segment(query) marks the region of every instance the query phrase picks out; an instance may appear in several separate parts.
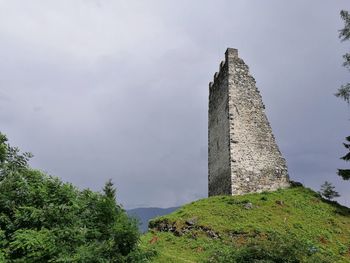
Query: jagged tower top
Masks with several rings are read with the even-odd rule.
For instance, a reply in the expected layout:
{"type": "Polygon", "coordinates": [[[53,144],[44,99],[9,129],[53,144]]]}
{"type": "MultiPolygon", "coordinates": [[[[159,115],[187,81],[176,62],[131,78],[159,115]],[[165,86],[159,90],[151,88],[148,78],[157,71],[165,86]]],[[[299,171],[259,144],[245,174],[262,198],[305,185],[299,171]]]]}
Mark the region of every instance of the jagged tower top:
{"type": "Polygon", "coordinates": [[[234,57],[238,57],[238,49],[232,48],[227,48],[226,53],[225,51],[225,56],[226,62],[229,58],[234,57]]]}

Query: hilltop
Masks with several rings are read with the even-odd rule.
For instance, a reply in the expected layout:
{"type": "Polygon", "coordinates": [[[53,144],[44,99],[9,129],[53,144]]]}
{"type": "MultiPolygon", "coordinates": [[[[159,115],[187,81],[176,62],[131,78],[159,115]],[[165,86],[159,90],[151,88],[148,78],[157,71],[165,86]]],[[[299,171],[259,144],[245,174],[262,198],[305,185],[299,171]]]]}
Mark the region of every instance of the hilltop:
{"type": "MultiPolygon", "coordinates": [[[[238,196],[217,196],[204,199],[187,204],[171,214],[153,219],[149,222],[150,231],[142,237],[141,246],[146,249],[156,250],[156,255],[151,262],[234,262],[238,256],[258,255],[265,253],[279,256],[287,260],[288,256],[292,259],[286,262],[350,262],[350,209],[333,202],[321,198],[319,194],[309,189],[302,187],[295,187],[272,192],[268,192],[238,196]],[[292,261],[296,258],[300,261],[292,261]]],[[[253,261],[236,261],[239,262],[257,262],[253,261]]],[[[263,261],[267,262],[278,262],[276,261],[263,261]]]]}

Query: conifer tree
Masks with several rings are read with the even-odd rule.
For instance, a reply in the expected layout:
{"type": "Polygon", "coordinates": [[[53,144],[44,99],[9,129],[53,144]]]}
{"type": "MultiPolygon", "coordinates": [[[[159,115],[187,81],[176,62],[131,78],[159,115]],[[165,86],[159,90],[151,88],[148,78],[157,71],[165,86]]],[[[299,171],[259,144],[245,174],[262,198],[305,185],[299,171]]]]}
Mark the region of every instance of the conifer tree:
{"type": "MultiPolygon", "coordinates": [[[[344,155],[344,156],[340,158],[345,161],[350,161],[350,136],[346,137],[346,143],[343,143],[345,148],[348,150],[348,153],[344,155]]],[[[338,169],[338,175],[342,177],[345,180],[349,180],[350,178],[350,169],[338,169]]]]}
{"type": "Polygon", "coordinates": [[[321,188],[319,193],[325,198],[329,200],[331,200],[337,197],[340,197],[339,193],[336,190],[335,192],[335,187],[330,182],[326,181],[321,186],[321,188]]]}
{"type": "Polygon", "coordinates": [[[104,195],[108,198],[115,200],[116,198],[116,188],[115,190],[114,185],[111,179],[109,179],[105,184],[105,185],[103,189],[104,195]]]}
{"type": "MultiPolygon", "coordinates": [[[[339,37],[341,41],[345,41],[350,39],[350,15],[348,11],[343,10],[339,13],[344,22],[344,28],[340,30],[339,37]]],[[[349,105],[350,103],[350,83],[346,83],[339,88],[337,93],[334,95],[341,98],[347,102],[349,105]]],[[[346,138],[346,143],[344,143],[345,148],[348,150],[348,153],[342,157],[340,158],[345,161],[349,161],[350,159],[350,136],[349,136],[347,137],[346,138]]],[[[342,177],[345,181],[350,179],[350,169],[338,169],[338,175],[342,177]]],[[[349,69],[350,69],[350,53],[345,53],[347,54],[343,55],[344,61],[343,66],[349,69]]]]}
{"type": "MultiPolygon", "coordinates": [[[[350,15],[348,11],[343,10],[339,13],[344,22],[344,28],[339,31],[339,38],[340,38],[342,42],[350,39],[350,15]]],[[[335,94],[336,96],[341,98],[347,102],[348,103],[350,103],[350,83],[346,83],[339,88],[337,93],[335,94]]],[[[346,53],[343,57],[344,59],[343,66],[349,69],[350,69],[350,53],[346,53]]]]}

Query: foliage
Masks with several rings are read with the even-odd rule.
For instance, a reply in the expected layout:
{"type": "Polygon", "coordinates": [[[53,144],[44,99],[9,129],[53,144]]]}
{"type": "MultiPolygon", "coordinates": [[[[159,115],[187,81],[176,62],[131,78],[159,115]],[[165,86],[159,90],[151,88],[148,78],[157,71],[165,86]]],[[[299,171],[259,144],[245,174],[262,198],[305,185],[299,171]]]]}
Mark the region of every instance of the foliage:
{"type": "Polygon", "coordinates": [[[333,186],[331,182],[325,181],[321,186],[320,192],[319,193],[325,198],[329,200],[331,200],[337,197],[340,197],[339,193],[336,191],[335,190],[335,186],[333,186]]]}
{"type": "Polygon", "coordinates": [[[6,174],[9,173],[21,170],[29,167],[27,163],[29,159],[33,157],[33,155],[32,154],[28,152],[20,153],[20,150],[16,147],[11,147],[7,142],[7,138],[4,134],[0,133],[0,178],[6,174]]]}
{"type": "Polygon", "coordinates": [[[331,202],[324,199],[317,193],[304,187],[294,187],[273,192],[266,192],[258,194],[250,194],[239,196],[216,196],[196,201],[186,205],[171,214],[153,219],[150,224],[154,229],[145,234],[141,239],[141,248],[155,249],[157,253],[152,262],[206,262],[214,256],[242,256],[247,256],[252,251],[258,256],[267,253],[273,253],[274,257],[287,253],[291,246],[294,250],[289,253],[290,258],[300,247],[301,251],[298,255],[301,262],[350,262],[349,250],[350,246],[350,209],[335,202],[331,202]],[[253,205],[251,209],[245,209],[246,202],[253,205]],[[216,233],[218,238],[214,237],[211,233],[216,233]],[[309,255],[308,250],[316,252],[309,255]],[[166,232],[165,225],[170,226],[166,232]],[[273,251],[274,246],[278,251],[273,251]],[[187,222],[192,222],[190,226],[187,222]]]}
{"type": "Polygon", "coordinates": [[[344,28],[340,30],[339,39],[340,37],[342,41],[349,40],[350,38],[350,15],[348,11],[342,10],[340,13],[341,17],[344,21],[344,28]]]}
{"type": "Polygon", "coordinates": [[[346,101],[348,104],[350,101],[350,83],[348,83],[343,85],[342,85],[335,94],[336,97],[339,97],[346,101]]]}
{"type": "MultiPolygon", "coordinates": [[[[341,159],[347,162],[350,161],[350,137],[349,135],[346,139],[347,143],[343,143],[344,147],[348,150],[348,153],[344,155],[341,159]]],[[[338,169],[338,175],[340,176],[345,180],[349,180],[350,178],[350,169],[338,169]]]]}
{"type": "Polygon", "coordinates": [[[116,196],[116,190],[113,186],[112,180],[110,178],[106,183],[104,187],[103,191],[106,197],[110,198],[111,200],[115,200],[116,196]]]}
{"type": "MultiPolygon", "coordinates": [[[[343,10],[339,13],[344,22],[344,28],[339,31],[339,37],[341,41],[345,41],[350,39],[350,15],[348,11],[343,10]]],[[[350,95],[350,83],[346,83],[348,84],[343,85],[339,88],[337,93],[335,94],[336,96],[341,98],[347,102],[348,103],[349,103],[350,95]]],[[[344,61],[343,66],[349,69],[350,69],[350,53],[345,53],[347,54],[343,55],[344,61]]]]}
{"type": "Polygon", "coordinates": [[[27,162],[31,155],[26,153],[22,155],[18,148],[14,148],[7,144],[7,138],[0,133],[0,169],[1,173],[0,182],[0,262],[26,263],[47,262],[80,262],[84,263],[107,262],[134,262],[144,256],[137,246],[139,235],[136,222],[128,218],[124,210],[116,203],[115,190],[111,181],[106,182],[103,194],[87,190],[80,190],[68,183],[64,183],[59,179],[30,168],[27,162]]]}
{"type": "Polygon", "coordinates": [[[332,260],[319,256],[318,249],[311,244],[301,241],[294,237],[288,236],[288,237],[274,233],[270,233],[265,239],[254,239],[240,248],[233,248],[216,252],[209,258],[208,263],[216,262],[239,263],[243,262],[248,263],[253,263],[257,262],[262,263],[278,263],[282,262],[289,263],[312,262],[323,263],[329,263],[333,262],[332,260]]]}
{"type": "MultiPolygon", "coordinates": [[[[350,15],[348,11],[343,10],[339,13],[344,22],[344,28],[339,31],[339,37],[341,41],[345,41],[350,39],[350,15]]],[[[350,83],[346,83],[339,88],[338,92],[334,95],[341,98],[347,102],[349,105],[350,103],[350,83]]],[[[338,169],[338,175],[342,177],[345,181],[350,179],[350,169],[338,169]]],[[[347,54],[343,55],[344,61],[343,66],[349,69],[350,69],[350,53],[345,53],[347,54]]],[[[341,158],[342,159],[346,161],[349,161],[350,157],[350,144],[344,142],[344,146],[347,148],[348,152],[346,155],[341,158]]],[[[346,139],[347,142],[350,142],[350,137],[349,135],[346,139]]]]}

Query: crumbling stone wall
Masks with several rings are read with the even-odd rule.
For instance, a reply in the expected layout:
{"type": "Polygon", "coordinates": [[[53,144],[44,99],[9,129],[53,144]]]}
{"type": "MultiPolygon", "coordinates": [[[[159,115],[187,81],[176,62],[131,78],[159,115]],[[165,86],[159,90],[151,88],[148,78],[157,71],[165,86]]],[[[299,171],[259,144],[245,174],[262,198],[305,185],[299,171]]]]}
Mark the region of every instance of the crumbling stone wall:
{"type": "Polygon", "coordinates": [[[225,55],[225,61],[221,63],[219,72],[214,74],[214,81],[209,84],[209,147],[208,157],[209,179],[209,196],[222,194],[231,195],[242,194],[254,192],[271,191],[289,186],[289,181],[286,163],[281,154],[275,141],[271,128],[264,111],[264,107],[261,96],[256,86],[254,78],[249,73],[248,66],[239,58],[237,49],[228,48],[225,55]]]}
{"type": "Polygon", "coordinates": [[[223,67],[221,71],[215,74],[214,78],[216,81],[210,85],[210,95],[209,102],[210,100],[209,113],[209,153],[208,151],[209,159],[209,192],[212,195],[218,195],[223,193],[227,194],[231,194],[231,170],[230,147],[230,132],[229,109],[228,105],[229,95],[229,80],[227,67],[223,67]]]}

